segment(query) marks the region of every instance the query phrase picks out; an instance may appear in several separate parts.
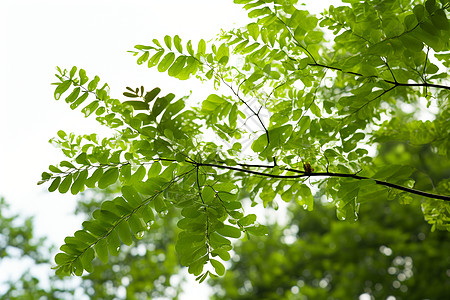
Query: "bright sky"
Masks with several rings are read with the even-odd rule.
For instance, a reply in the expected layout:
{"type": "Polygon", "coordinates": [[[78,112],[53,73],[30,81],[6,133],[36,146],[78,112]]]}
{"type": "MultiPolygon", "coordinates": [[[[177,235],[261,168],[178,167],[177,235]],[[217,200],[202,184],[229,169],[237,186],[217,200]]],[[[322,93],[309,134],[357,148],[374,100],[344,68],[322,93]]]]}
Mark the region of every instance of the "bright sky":
{"type": "MultiPolygon", "coordinates": [[[[137,44],[149,44],[154,37],[160,39],[165,35],[179,35],[183,41],[213,38],[221,30],[245,25],[247,21],[246,12],[229,0],[167,0],[163,1],[149,0],[129,0],[125,1],[87,0],[70,1],[54,0],[6,0],[0,2],[0,195],[4,196],[14,211],[28,216],[35,215],[36,231],[39,236],[48,236],[56,244],[61,244],[65,236],[70,235],[81,226],[80,221],[73,216],[75,197],[70,194],[48,193],[46,184],[40,186],[36,185],[41,173],[47,169],[49,164],[55,164],[64,159],[61,153],[47,142],[61,129],[67,132],[86,133],[97,132],[102,130],[93,118],[85,119],[79,111],[71,111],[65,100],[55,101],[53,97],[54,87],[49,84],[55,81],[55,66],[70,69],[73,65],[86,70],[89,77],[97,75],[111,87],[111,96],[120,98],[126,86],[136,87],[142,85],[149,89],[158,86],[165,93],[173,92],[178,96],[183,96],[193,89],[205,89],[199,83],[191,81],[178,81],[156,71],[136,64],[136,58],[125,52],[137,44]]],[[[321,6],[330,1],[322,1],[321,6]]]]}

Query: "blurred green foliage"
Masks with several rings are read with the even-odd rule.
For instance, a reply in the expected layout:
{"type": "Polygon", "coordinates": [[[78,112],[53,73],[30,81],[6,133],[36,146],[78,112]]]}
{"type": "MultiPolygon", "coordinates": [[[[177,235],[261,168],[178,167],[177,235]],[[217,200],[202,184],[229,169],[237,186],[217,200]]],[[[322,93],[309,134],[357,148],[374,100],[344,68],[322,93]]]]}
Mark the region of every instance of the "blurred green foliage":
{"type": "MultiPolygon", "coordinates": [[[[450,87],[449,83],[450,45],[449,1],[370,0],[366,1],[346,0],[344,5],[332,5],[318,17],[303,9],[295,0],[233,0],[246,10],[252,22],[243,27],[221,32],[214,41],[185,42],[177,35],[156,39],[131,51],[139,63],[180,80],[193,78],[211,84],[212,93],[199,101],[169,93],[163,96],[160,88],[126,87],[123,100],[112,97],[108,84],[78,68],[58,69],[54,95],[56,100],[62,99],[74,110],[80,109],[85,117],[93,117],[113,133],[101,140],[96,133],[77,135],[60,130],[52,141],[67,157],[44,172],[39,184],[48,183],[50,192],[79,194],[92,189],[103,190],[94,194],[85,193],[80,210],[85,214],[81,229],[66,237],[55,257],[56,276],[78,275],[83,278],[80,288],[92,299],[178,297],[180,264],[201,283],[209,277],[217,289],[216,299],[326,299],[355,298],[366,292],[374,297],[419,298],[441,298],[448,294],[449,262],[447,238],[450,228],[450,87]],[[287,225],[260,224],[256,215],[243,211],[245,201],[267,208],[276,207],[279,200],[289,203],[290,215],[285,217],[287,225]]],[[[29,243],[31,223],[16,227],[8,219],[5,244],[18,247],[39,264],[38,243],[29,243]]],[[[23,283],[36,287],[33,278],[23,277],[23,283]]]]}

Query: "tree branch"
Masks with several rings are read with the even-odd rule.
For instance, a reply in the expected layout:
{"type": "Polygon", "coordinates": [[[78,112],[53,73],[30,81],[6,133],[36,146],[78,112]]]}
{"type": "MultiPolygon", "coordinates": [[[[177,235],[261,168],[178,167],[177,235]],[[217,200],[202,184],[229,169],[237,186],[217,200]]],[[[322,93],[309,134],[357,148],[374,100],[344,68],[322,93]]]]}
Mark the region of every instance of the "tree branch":
{"type": "MultiPolygon", "coordinates": [[[[394,81],[383,79],[381,79],[385,82],[396,86],[417,87],[431,87],[450,90],[450,86],[428,83],[427,82],[423,83],[402,83],[394,81]]],[[[336,67],[329,66],[317,63],[311,63],[313,64],[308,64],[308,66],[316,66],[338,71],[345,73],[350,74],[361,77],[364,76],[363,74],[354,72],[348,72],[343,70],[343,69],[336,67]]]]}
{"type": "MultiPolygon", "coordinates": [[[[308,172],[292,169],[285,169],[289,171],[296,173],[301,173],[298,175],[281,175],[265,173],[257,171],[241,168],[231,166],[207,163],[200,163],[192,161],[186,161],[194,164],[197,166],[207,166],[216,168],[225,169],[257,175],[271,178],[286,179],[296,179],[306,177],[328,177],[351,178],[358,180],[373,180],[376,184],[400,190],[417,195],[429,198],[450,201],[450,196],[439,195],[421,191],[395,184],[384,181],[358,175],[354,174],[339,173],[327,172],[308,172]]],[[[241,164],[241,166],[246,167],[258,167],[273,168],[273,166],[255,165],[249,165],[241,164]]]]}

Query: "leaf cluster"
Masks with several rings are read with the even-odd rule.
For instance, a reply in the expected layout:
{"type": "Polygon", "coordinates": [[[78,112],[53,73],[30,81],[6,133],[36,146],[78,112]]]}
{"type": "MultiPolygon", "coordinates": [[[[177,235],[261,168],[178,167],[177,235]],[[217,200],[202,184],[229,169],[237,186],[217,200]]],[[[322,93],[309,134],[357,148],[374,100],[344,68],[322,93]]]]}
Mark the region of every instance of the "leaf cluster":
{"type": "Polygon", "coordinates": [[[450,90],[448,83],[449,41],[448,1],[427,0],[423,5],[404,1],[346,1],[350,5],[331,7],[319,17],[295,6],[295,1],[234,0],[242,5],[253,22],[244,27],[221,33],[213,42],[183,43],[179,36],[165,36],[163,41],[153,40],[151,45],[137,45],[132,52],[139,63],[181,80],[196,78],[206,83],[211,82],[215,90],[197,105],[185,97],[178,99],[171,93],[160,97],[160,88],[127,87],[122,101],[110,97],[107,83],[101,87],[98,75],[90,81],[83,69],[58,70],[55,97],[58,101],[66,92],[65,100],[73,110],[85,104],[81,110],[86,117],[93,115],[103,125],[113,130],[114,136],[100,140],[95,134],[77,136],[60,131],[53,141],[69,159],[51,167],[42,174],[41,183],[51,181],[48,191],[77,194],[88,188],[104,189],[116,183],[121,187],[119,197],[103,202],[77,232],[66,240],[55,259],[58,275],[90,273],[95,256],[107,264],[110,255],[117,256],[121,244],[131,245],[135,239],[140,239],[157,218],[164,218],[169,208],[181,211],[176,225],[180,230],[175,247],[181,263],[200,281],[225,273],[223,261],[229,260],[233,239],[267,233],[267,228],[257,223],[255,215],[243,213],[241,200],[248,195],[253,205],[276,206],[276,199],[297,203],[309,211],[322,196],[334,203],[338,219],[353,221],[358,220],[360,204],[382,198],[407,203],[424,200],[425,218],[438,229],[449,229],[449,192],[446,178],[423,190],[414,189],[420,166],[376,161],[372,155],[380,143],[393,140],[434,148],[441,159],[449,160],[450,119],[448,105],[450,90]],[[416,109],[423,99],[436,108],[430,121],[418,120],[417,116],[405,117],[400,107],[416,109]],[[323,192],[314,199],[313,187],[323,192]]]}

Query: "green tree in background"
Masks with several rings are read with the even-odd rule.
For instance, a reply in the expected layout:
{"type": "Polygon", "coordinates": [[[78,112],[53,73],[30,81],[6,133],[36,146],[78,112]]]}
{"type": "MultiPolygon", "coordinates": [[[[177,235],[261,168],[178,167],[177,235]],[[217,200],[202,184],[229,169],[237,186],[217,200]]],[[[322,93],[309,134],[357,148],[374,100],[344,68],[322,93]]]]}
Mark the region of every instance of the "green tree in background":
{"type": "MultiPolygon", "coordinates": [[[[395,201],[383,201],[380,197],[379,201],[370,201],[361,206],[359,222],[341,222],[334,218],[333,204],[317,201],[313,212],[308,212],[292,203],[289,208],[289,218],[286,225],[281,226],[276,224],[269,226],[269,237],[253,238],[250,242],[237,244],[234,249],[239,256],[239,260],[232,260],[232,266],[222,279],[208,282],[216,287],[213,299],[358,299],[361,294],[366,293],[374,299],[386,299],[390,296],[400,299],[445,299],[450,291],[450,262],[448,233],[443,231],[430,232],[429,227],[423,220],[423,215],[418,204],[403,205],[395,201]]],[[[431,168],[428,174],[435,180],[442,180],[450,168],[448,161],[437,155],[426,146],[412,148],[402,143],[380,144],[378,158],[388,163],[399,162],[419,165],[429,161],[446,168],[431,168]]],[[[418,172],[416,183],[425,186],[431,182],[429,178],[422,178],[418,172]]],[[[320,190],[316,196],[322,195],[320,190]]]]}
{"type": "MultiPolygon", "coordinates": [[[[402,205],[395,201],[371,201],[362,206],[358,223],[342,222],[336,219],[333,204],[317,201],[313,212],[306,211],[294,203],[290,205],[284,226],[268,223],[269,235],[236,244],[231,267],[222,279],[207,281],[214,287],[212,299],[337,299],[356,298],[364,292],[381,300],[393,295],[397,299],[442,299],[448,295],[450,259],[447,253],[450,246],[445,231],[430,232],[417,204],[402,205]]],[[[158,220],[139,245],[139,252],[136,248],[122,247],[120,257],[112,257],[107,265],[94,260],[94,272],[84,275],[76,298],[74,285],[65,285],[56,277],[48,278],[52,288],[44,288],[37,277],[25,272],[18,282],[7,282],[8,290],[0,299],[33,299],[40,295],[50,299],[79,299],[80,295],[85,295],[92,299],[143,299],[160,297],[164,299],[176,299],[176,291],[181,292],[180,285],[172,281],[167,282],[162,279],[180,276],[176,257],[167,254],[173,254],[175,223],[168,223],[168,217],[158,220]]],[[[1,217],[2,258],[19,259],[6,248],[32,249],[35,254],[36,244],[40,245],[40,255],[28,255],[37,263],[50,263],[49,253],[40,240],[33,236],[33,226],[31,218],[22,225],[17,224],[17,216],[1,217]]],[[[412,148],[400,143],[380,144],[378,159],[389,161],[404,161],[409,164],[419,164],[423,161],[432,161],[443,167],[448,163],[430,150],[419,147],[412,148]]],[[[89,193],[80,198],[77,213],[89,215],[103,200],[109,198],[114,189],[110,187],[107,192],[89,193]]],[[[442,178],[445,168],[433,168],[428,174],[437,181],[442,178]]],[[[425,185],[430,182],[428,178],[417,178],[415,183],[425,185]]],[[[8,209],[4,203],[0,210],[4,212],[8,209]]]]}
{"type": "MultiPolygon", "coordinates": [[[[27,267],[21,274],[17,274],[19,279],[9,277],[7,282],[0,282],[0,299],[6,299],[10,300],[21,299],[39,299],[43,297],[46,299],[59,299],[73,295],[73,291],[54,283],[58,281],[62,283],[56,275],[49,278],[50,284],[49,288],[44,288],[38,275],[32,272],[35,267],[42,265],[50,267],[50,256],[51,250],[45,242],[45,238],[37,238],[34,233],[32,218],[20,219],[20,217],[11,213],[8,204],[4,198],[0,198],[0,269],[4,270],[8,270],[4,264],[10,262],[19,264],[19,266],[25,262],[27,267]]],[[[3,271],[3,275],[8,274],[8,271],[3,271]]]]}
{"type": "Polygon", "coordinates": [[[334,213],[330,205],[318,204],[313,212],[308,213],[291,204],[290,208],[291,218],[286,226],[273,225],[269,227],[270,238],[257,238],[234,246],[239,259],[232,261],[232,265],[223,278],[208,282],[215,286],[213,299],[358,299],[361,294],[366,293],[374,299],[386,299],[390,296],[400,299],[443,299],[448,295],[450,280],[448,272],[450,266],[448,234],[440,231],[430,233],[416,204],[406,207],[392,201],[391,202],[371,202],[361,208],[361,217],[358,223],[340,222],[333,217],[334,213]]]}
{"type": "MultiPolygon", "coordinates": [[[[176,237],[179,231],[176,226],[174,209],[170,209],[167,213],[168,218],[158,218],[152,225],[152,230],[145,235],[135,248],[122,247],[120,254],[116,257],[111,257],[107,265],[97,261],[93,262],[93,272],[83,276],[82,286],[84,294],[88,295],[90,299],[146,299],[160,298],[165,299],[177,299],[181,291],[181,284],[183,277],[179,272],[180,266],[177,259],[175,249],[176,237]]],[[[114,194],[115,187],[110,187],[105,191],[98,191],[93,194],[83,196],[78,203],[77,213],[87,217],[106,199],[114,194]]]]}
{"type": "MultiPolygon", "coordinates": [[[[167,242],[161,257],[169,274],[177,270],[171,260],[176,250],[178,262],[201,282],[209,275],[213,278],[225,274],[224,261],[230,260],[235,239],[251,239],[241,247],[256,247],[255,241],[269,232],[267,227],[259,224],[256,215],[243,211],[243,202],[249,200],[253,206],[275,207],[280,200],[313,212],[315,206],[328,218],[324,225],[337,248],[344,240],[339,230],[353,232],[348,239],[349,246],[372,242],[364,235],[370,230],[380,231],[370,223],[349,224],[365,212],[390,218],[389,209],[396,212],[390,202],[409,204],[388,226],[400,227],[385,239],[403,239],[400,228],[409,224],[409,212],[420,205],[431,230],[450,230],[450,181],[448,176],[450,132],[448,69],[450,65],[450,47],[449,2],[429,0],[424,3],[398,0],[344,1],[348,5],[330,8],[319,17],[301,9],[295,1],[273,0],[234,0],[246,10],[253,21],[245,27],[221,33],[215,42],[183,42],[178,35],[144,45],[136,45],[132,53],[138,57],[137,62],[181,80],[192,78],[211,83],[216,90],[199,103],[187,97],[178,98],[170,92],[165,96],[159,88],[126,88],[123,101],[112,97],[107,84],[102,84],[98,76],[89,79],[83,69],[58,70],[55,97],[66,101],[72,110],[80,108],[85,117],[92,116],[114,133],[109,137],[101,139],[94,133],[78,136],[60,131],[53,141],[68,158],[43,173],[41,183],[49,182],[49,191],[76,194],[92,188],[105,189],[114,184],[119,185],[120,193],[102,201],[73,236],[67,237],[55,258],[57,275],[92,273],[99,260],[105,264],[101,272],[106,275],[121,254],[122,244],[130,246],[147,234],[158,240],[158,229],[167,242]],[[332,203],[338,219],[350,222],[336,225],[326,202],[332,203]]],[[[321,292],[314,281],[331,280],[343,274],[333,271],[334,265],[325,261],[309,269],[312,275],[304,274],[304,294],[321,292]],[[331,279],[325,273],[316,275],[323,268],[330,268],[331,279]]],[[[384,291],[390,291],[385,280],[372,278],[373,285],[366,286],[376,295],[378,282],[384,291]]],[[[345,252],[338,259],[356,275],[359,269],[351,263],[345,252]]],[[[313,240],[303,239],[300,223],[298,245],[316,247],[313,240]]],[[[295,262],[302,266],[308,259],[299,251],[295,262]]],[[[354,294],[365,292],[355,282],[354,294]]],[[[139,272],[140,264],[130,264],[129,268],[139,272]]],[[[160,286],[168,285],[169,276],[164,276],[160,286]]],[[[272,233],[276,239],[281,238],[276,226],[272,233]]],[[[321,252],[323,247],[319,244],[318,256],[334,254],[321,252]]],[[[342,297],[342,289],[335,288],[336,297],[342,297]]],[[[293,212],[302,216],[306,213],[292,207],[293,212]]],[[[151,254],[156,261],[161,254],[156,251],[151,254]]]]}
{"type": "MultiPolygon", "coordinates": [[[[1,253],[0,268],[3,268],[5,260],[19,264],[27,261],[26,268],[22,274],[17,274],[19,280],[11,279],[6,282],[0,282],[0,299],[10,300],[17,299],[65,299],[79,299],[83,296],[89,299],[147,299],[151,298],[172,299],[177,299],[181,291],[181,283],[184,275],[179,274],[179,264],[176,258],[174,246],[174,239],[176,232],[176,224],[168,218],[158,219],[153,226],[152,232],[145,236],[142,241],[147,244],[134,248],[127,247],[123,249],[118,257],[112,257],[107,266],[97,261],[93,262],[94,272],[82,277],[81,284],[52,275],[46,275],[35,272],[35,268],[40,265],[51,267],[51,252],[44,238],[37,238],[34,233],[32,218],[28,218],[21,223],[18,215],[5,216],[0,213],[0,247],[1,253]],[[46,282],[50,283],[50,286],[46,286],[46,282]],[[174,229],[172,233],[170,229],[174,229]]],[[[91,193],[79,199],[77,214],[87,214],[93,210],[103,198],[111,195],[112,188],[100,193],[91,193]]],[[[0,203],[0,211],[5,213],[9,210],[6,202],[2,199],[0,203]]]]}

